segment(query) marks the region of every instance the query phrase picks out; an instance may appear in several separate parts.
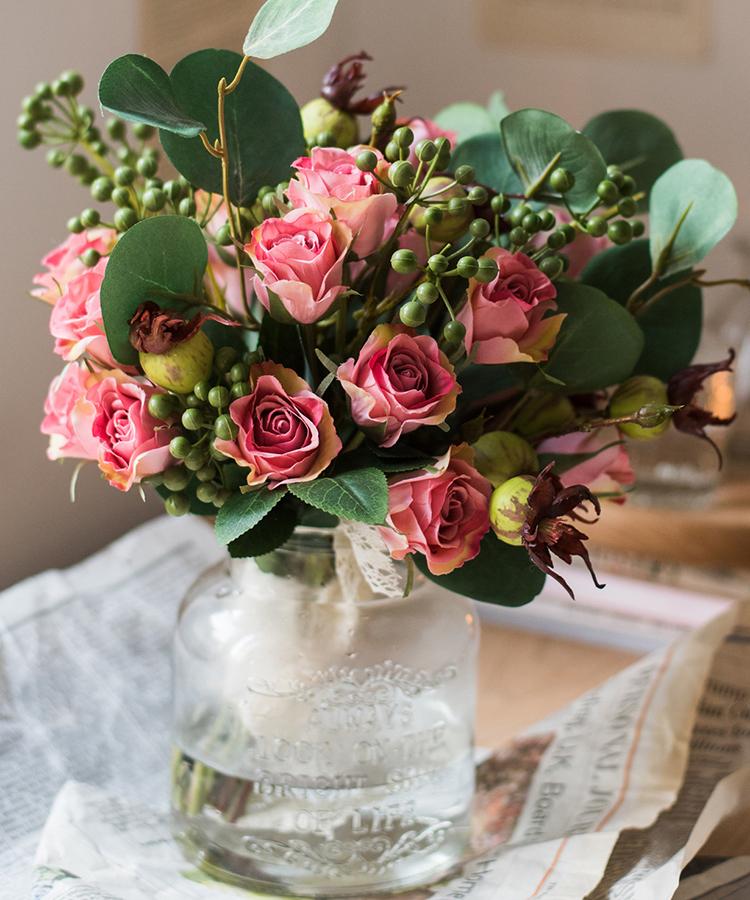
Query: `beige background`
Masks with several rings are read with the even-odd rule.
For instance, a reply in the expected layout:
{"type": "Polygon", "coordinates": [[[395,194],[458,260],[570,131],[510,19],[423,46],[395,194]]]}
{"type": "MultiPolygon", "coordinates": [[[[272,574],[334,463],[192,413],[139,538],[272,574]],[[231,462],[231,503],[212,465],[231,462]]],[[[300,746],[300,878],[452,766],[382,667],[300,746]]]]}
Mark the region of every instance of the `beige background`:
{"type": "MultiPolygon", "coordinates": [[[[746,275],[750,230],[746,200],[750,195],[750,108],[748,104],[750,11],[747,0],[632,0],[536,0],[527,4],[501,0],[342,0],[331,32],[318,43],[270,65],[302,101],[313,95],[324,69],[342,55],[365,48],[378,58],[370,67],[372,88],[395,82],[408,85],[406,112],[431,114],[448,101],[485,98],[496,88],[504,89],[509,107],[540,106],[553,110],[579,125],[602,109],[634,105],[660,114],[676,129],[687,155],[706,157],[734,178],[740,197],[740,224],[716,263],[723,270],[746,275]],[[580,47],[581,31],[588,35],[584,50],[580,47]],[[615,33],[611,14],[618,9],[615,33]]],[[[87,194],[68,175],[47,169],[40,153],[25,153],[16,148],[14,123],[20,97],[38,81],[74,64],[89,76],[90,90],[109,58],[143,48],[167,67],[187,51],[217,44],[238,49],[257,3],[238,0],[122,0],[115,2],[26,0],[6,10],[0,84],[4,173],[2,231],[5,318],[0,333],[0,358],[3,369],[3,438],[0,442],[1,513],[0,518],[0,586],[47,567],[73,562],[160,508],[153,499],[144,506],[136,493],[123,497],[99,480],[93,467],[80,475],[77,504],[67,502],[71,467],[48,464],[38,427],[46,385],[59,369],[46,328],[47,308],[25,296],[41,255],[65,236],[64,221],[89,203],[87,194]]],[[[705,355],[742,338],[750,302],[730,289],[712,295],[712,325],[707,335],[705,355]]]]}

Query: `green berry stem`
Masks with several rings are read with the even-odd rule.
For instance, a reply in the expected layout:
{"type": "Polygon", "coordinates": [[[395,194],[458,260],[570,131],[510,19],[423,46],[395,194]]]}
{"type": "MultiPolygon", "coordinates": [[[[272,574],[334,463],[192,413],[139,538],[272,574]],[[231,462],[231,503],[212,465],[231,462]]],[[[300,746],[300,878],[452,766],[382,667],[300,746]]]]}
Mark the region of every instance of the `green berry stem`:
{"type": "Polygon", "coordinates": [[[445,306],[450,317],[450,321],[455,321],[455,316],[454,312],[443,287],[438,278],[436,286],[444,305],[445,306]]]}
{"type": "Polygon", "coordinates": [[[552,173],[557,167],[562,155],[561,152],[557,152],[538,177],[527,189],[525,193],[525,199],[532,199],[542,187],[552,173]]]}

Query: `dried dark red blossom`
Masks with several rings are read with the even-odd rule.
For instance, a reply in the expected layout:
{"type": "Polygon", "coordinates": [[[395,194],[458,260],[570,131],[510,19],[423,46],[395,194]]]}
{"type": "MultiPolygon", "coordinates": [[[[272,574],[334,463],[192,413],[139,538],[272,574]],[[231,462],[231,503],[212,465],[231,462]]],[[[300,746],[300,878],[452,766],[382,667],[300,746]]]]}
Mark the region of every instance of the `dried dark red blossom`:
{"type": "Polygon", "coordinates": [[[164,354],[174,346],[188,340],[198,332],[206,317],[199,314],[189,320],[174,310],[162,309],[152,301],[146,301],[138,306],[135,313],[130,320],[130,343],[139,352],[158,354],[164,354]]]}
{"type": "Polygon", "coordinates": [[[575,599],[573,591],[563,577],[553,570],[553,554],[569,565],[575,555],[583,559],[597,588],[605,587],[597,579],[584,543],[589,537],[564,518],[591,524],[597,521],[602,508],[597,497],[584,485],[563,486],[559,477],[552,472],[554,463],[550,463],[538,475],[527,501],[528,513],[521,534],[523,544],[535,566],[561,584],[571,597],[575,599]],[[596,513],[596,519],[586,519],[576,510],[589,502],[596,513]]]}
{"type": "Polygon", "coordinates": [[[388,87],[356,101],[353,96],[363,87],[366,77],[363,62],[373,60],[366,52],[362,52],[348,56],[330,68],[325,75],[322,83],[321,96],[337,108],[352,114],[369,115],[383,100],[384,94],[399,90],[400,88],[388,87]]]}
{"type": "Polygon", "coordinates": [[[709,377],[719,372],[730,371],[735,357],[735,351],[730,349],[727,359],[711,364],[699,364],[690,366],[672,376],[667,385],[669,404],[681,407],[673,413],[672,420],[675,426],[679,431],[696,436],[708,442],[716,452],[720,469],[723,463],[721,452],[716,444],[704,430],[709,426],[727,426],[735,420],[737,414],[727,417],[721,417],[698,405],[695,401],[705,382],[709,377]]]}

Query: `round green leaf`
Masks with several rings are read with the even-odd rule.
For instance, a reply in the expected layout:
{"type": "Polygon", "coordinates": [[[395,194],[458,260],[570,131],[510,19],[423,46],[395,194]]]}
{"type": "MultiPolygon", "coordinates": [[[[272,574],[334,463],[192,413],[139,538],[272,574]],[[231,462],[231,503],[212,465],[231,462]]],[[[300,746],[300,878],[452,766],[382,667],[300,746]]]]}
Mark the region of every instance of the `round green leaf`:
{"type": "Polygon", "coordinates": [[[476,103],[470,102],[460,102],[449,105],[439,112],[435,118],[436,124],[442,129],[455,132],[456,136],[456,142],[460,144],[478,135],[492,133],[499,128],[499,120],[493,119],[487,109],[476,103]]]}
{"type": "Polygon", "coordinates": [[[459,144],[452,156],[451,163],[454,170],[461,165],[470,165],[475,169],[477,182],[502,193],[516,193],[522,191],[522,186],[506,155],[499,132],[492,132],[474,136],[459,144]]]}
{"type": "MultiPolygon", "coordinates": [[[[631,375],[643,350],[644,336],[632,315],[619,304],[596,288],[574,282],[560,282],[558,286],[558,311],[567,314],[544,371],[546,375],[563,383],[560,389],[569,394],[598,390],[621,382],[631,375]]],[[[552,389],[553,385],[547,384],[547,390],[552,389]]]]}
{"type": "Polygon", "coordinates": [[[675,164],[659,177],[652,189],[650,207],[650,248],[652,264],[655,270],[667,275],[691,268],[701,261],[732,228],[737,218],[737,199],[735,189],[727,176],[704,160],[688,159],[675,164]]]}
{"type": "Polygon", "coordinates": [[[129,322],[138,305],[148,299],[165,308],[184,308],[184,300],[169,296],[175,294],[197,295],[207,263],[207,245],[202,231],[194,220],[180,216],[158,216],[141,221],[122,235],[109,257],[101,289],[101,305],[107,339],[114,358],[122,364],[137,363],[138,355],[129,342],[129,322]]]}
{"type": "Polygon", "coordinates": [[[575,176],[575,186],[564,197],[573,212],[585,212],[599,199],[595,188],[606,175],[606,165],[597,147],[588,137],[577,131],[563,119],[551,113],[537,109],[523,109],[509,115],[501,121],[501,132],[508,159],[526,187],[530,186],[547,168],[559,152],[558,165],[570,171],[575,176]]]}
{"type": "Polygon", "coordinates": [[[671,129],[661,119],[640,110],[624,109],[605,112],[595,117],[584,126],[583,131],[597,146],[608,164],[616,164],[635,179],[639,191],[649,192],[657,178],[671,166],[683,158],[681,149],[671,129]]]}
{"type": "Polygon", "coordinates": [[[244,41],[243,52],[247,56],[263,59],[269,59],[291,51],[308,44],[320,37],[328,28],[337,4],[338,0],[266,0],[256,15],[244,41]]]}
{"type": "Polygon", "coordinates": [[[425,557],[416,553],[413,558],[417,568],[431,580],[446,589],[482,602],[511,607],[521,606],[533,600],[540,593],[545,581],[545,575],[531,563],[527,553],[523,548],[510,546],[502,542],[490,530],[482,541],[479,555],[447,575],[435,576],[427,568],[425,557]]]}
{"type": "MultiPolygon", "coordinates": [[[[644,347],[633,374],[648,374],[666,380],[691,363],[700,341],[702,326],[702,292],[696,285],[683,285],[644,310],[637,318],[645,339],[644,347]]],[[[647,279],[651,271],[648,241],[644,239],[620,246],[612,247],[592,258],[582,274],[582,280],[597,288],[621,304],[625,304],[633,291],[647,279]]],[[[672,282],[683,279],[681,274],[660,280],[645,296],[647,300],[672,282]]]]}
{"type": "MultiPolygon", "coordinates": [[[[230,169],[230,199],[240,205],[253,201],[260,187],[267,184],[273,185],[290,177],[290,164],[306,151],[299,109],[293,97],[279,81],[255,64],[249,62],[237,89],[226,97],[225,112],[230,169]]],[[[222,76],[231,82],[242,60],[240,55],[231,51],[207,49],[191,54],[177,63],[170,76],[175,96],[181,107],[197,118],[208,123],[207,135],[212,143],[218,136],[217,113],[217,85],[222,76]]],[[[214,193],[222,193],[221,163],[207,152],[198,138],[186,139],[163,130],[160,134],[163,147],[174,166],[194,185],[214,193]]]]}
{"type": "Polygon", "coordinates": [[[101,106],[125,120],[143,123],[186,137],[195,137],[205,130],[205,124],[184,112],[180,107],[174,94],[168,75],[156,62],[145,56],[134,54],[129,54],[114,60],[107,68],[99,81],[99,99],[101,106]]]}

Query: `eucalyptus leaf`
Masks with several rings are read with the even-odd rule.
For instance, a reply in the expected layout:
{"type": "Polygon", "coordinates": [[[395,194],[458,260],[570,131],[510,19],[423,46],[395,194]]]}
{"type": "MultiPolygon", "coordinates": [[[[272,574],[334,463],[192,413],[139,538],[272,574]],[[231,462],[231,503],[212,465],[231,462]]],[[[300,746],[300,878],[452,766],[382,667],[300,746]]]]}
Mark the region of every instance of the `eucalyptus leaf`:
{"type": "Polygon", "coordinates": [[[417,568],[431,580],[446,589],[479,601],[501,606],[518,607],[530,602],[540,593],[545,581],[545,575],[530,562],[527,552],[522,547],[514,547],[502,542],[490,531],[482,540],[479,555],[447,575],[436,576],[428,570],[424,556],[415,553],[414,560],[417,568]]]}
{"type": "Polygon", "coordinates": [[[340,518],[374,524],[383,524],[388,511],[388,492],[386,478],[381,470],[374,468],[362,468],[340,473],[331,477],[320,477],[312,481],[289,484],[289,489],[298,498],[309,505],[329,514],[340,518]]]}
{"type": "MultiPolygon", "coordinates": [[[[574,282],[560,282],[557,286],[558,311],[567,314],[544,370],[547,375],[564,382],[564,393],[573,394],[598,390],[621,382],[631,375],[641,354],[644,344],[643,334],[632,315],[619,304],[594,287],[574,282]]],[[[551,391],[552,385],[548,382],[547,386],[551,391]]]]}
{"type": "Polygon", "coordinates": [[[328,28],[337,5],[338,0],[266,0],[256,15],[248,32],[243,45],[243,51],[246,56],[262,59],[269,59],[302,47],[314,41],[322,35],[328,28]]]}
{"type": "Polygon", "coordinates": [[[646,112],[632,109],[611,110],[596,116],[584,126],[583,131],[597,146],[608,164],[615,164],[635,179],[639,191],[649,192],[657,178],[671,166],[683,158],[683,153],[671,129],[660,119],[646,112]]]}
{"type": "MultiPolygon", "coordinates": [[[[633,374],[649,374],[665,381],[692,362],[701,337],[703,314],[702,291],[696,285],[683,285],[645,308],[636,318],[645,337],[644,347],[633,374]]],[[[624,305],[630,296],[650,275],[651,267],[648,240],[642,239],[620,246],[612,247],[597,255],[588,263],[581,276],[584,282],[600,289],[611,298],[624,305]]],[[[646,300],[676,281],[682,280],[683,275],[676,274],[660,281],[643,296],[646,300]]]]}
{"type": "Polygon", "coordinates": [[[101,304],[106,336],[114,357],[118,362],[129,365],[137,363],[138,355],[129,340],[129,322],[139,304],[148,299],[156,303],[163,308],[184,309],[187,303],[179,295],[194,295],[201,282],[207,263],[207,245],[201,229],[193,219],[180,216],[158,216],[141,221],[124,233],[109,256],[101,289],[101,304]]]}
{"type": "Polygon", "coordinates": [[[499,131],[472,136],[458,145],[452,156],[452,166],[454,170],[461,165],[470,165],[475,169],[477,182],[502,193],[517,193],[522,191],[523,187],[506,154],[499,131]]]}
{"type": "Polygon", "coordinates": [[[497,90],[490,97],[487,106],[487,110],[495,123],[499,124],[501,120],[511,113],[505,101],[505,97],[503,91],[497,90]]]}
{"type": "MultiPolygon", "coordinates": [[[[225,117],[229,163],[229,194],[235,204],[244,205],[254,200],[261,185],[273,185],[290,177],[290,164],[306,151],[299,109],[293,97],[277,79],[255,64],[249,63],[236,90],[225,98],[225,117]]],[[[182,109],[208,124],[206,135],[212,143],[218,136],[217,111],[217,84],[222,77],[231,82],[242,60],[240,55],[231,51],[207,49],[189,55],[178,62],[169,77],[176,98],[182,109]]],[[[208,153],[198,138],[187,139],[162,130],[160,136],[164,149],[174,166],[194,185],[216,194],[222,193],[221,162],[208,153]]]]}
{"type": "Polygon", "coordinates": [[[128,54],[112,61],[100,79],[98,92],[101,106],[124,120],[147,124],[186,137],[195,137],[205,130],[205,123],[189,115],[181,108],[176,98],[168,75],[156,62],[145,56],[136,54],[128,54]]]}
{"type": "Polygon", "coordinates": [[[215,530],[216,538],[220,544],[227,545],[236,540],[260,523],[273,508],[284,496],[285,490],[282,486],[271,490],[263,485],[247,493],[233,493],[219,510],[216,517],[215,530]]]}
{"type": "Polygon", "coordinates": [[[560,117],[542,110],[529,108],[513,112],[501,121],[501,131],[507,157],[526,188],[533,184],[545,171],[555,158],[560,154],[556,167],[561,167],[570,171],[575,179],[574,188],[565,194],[565,201],[574,212],[585,212],[598,201],[596,187],[606,175],[606,164],[596,145],[587,137],[576,130],[560,117]]]}
{"type": "Polygon", "coordinates": [[[650,206],[650,252],[653,269],[665,275],[686,270],[701,262],[732,228],[737,218],[737,197],[734,187],[727,176],[704,160],[688,159],[676,163],[659,177],[652,190],[650,206]]]}

